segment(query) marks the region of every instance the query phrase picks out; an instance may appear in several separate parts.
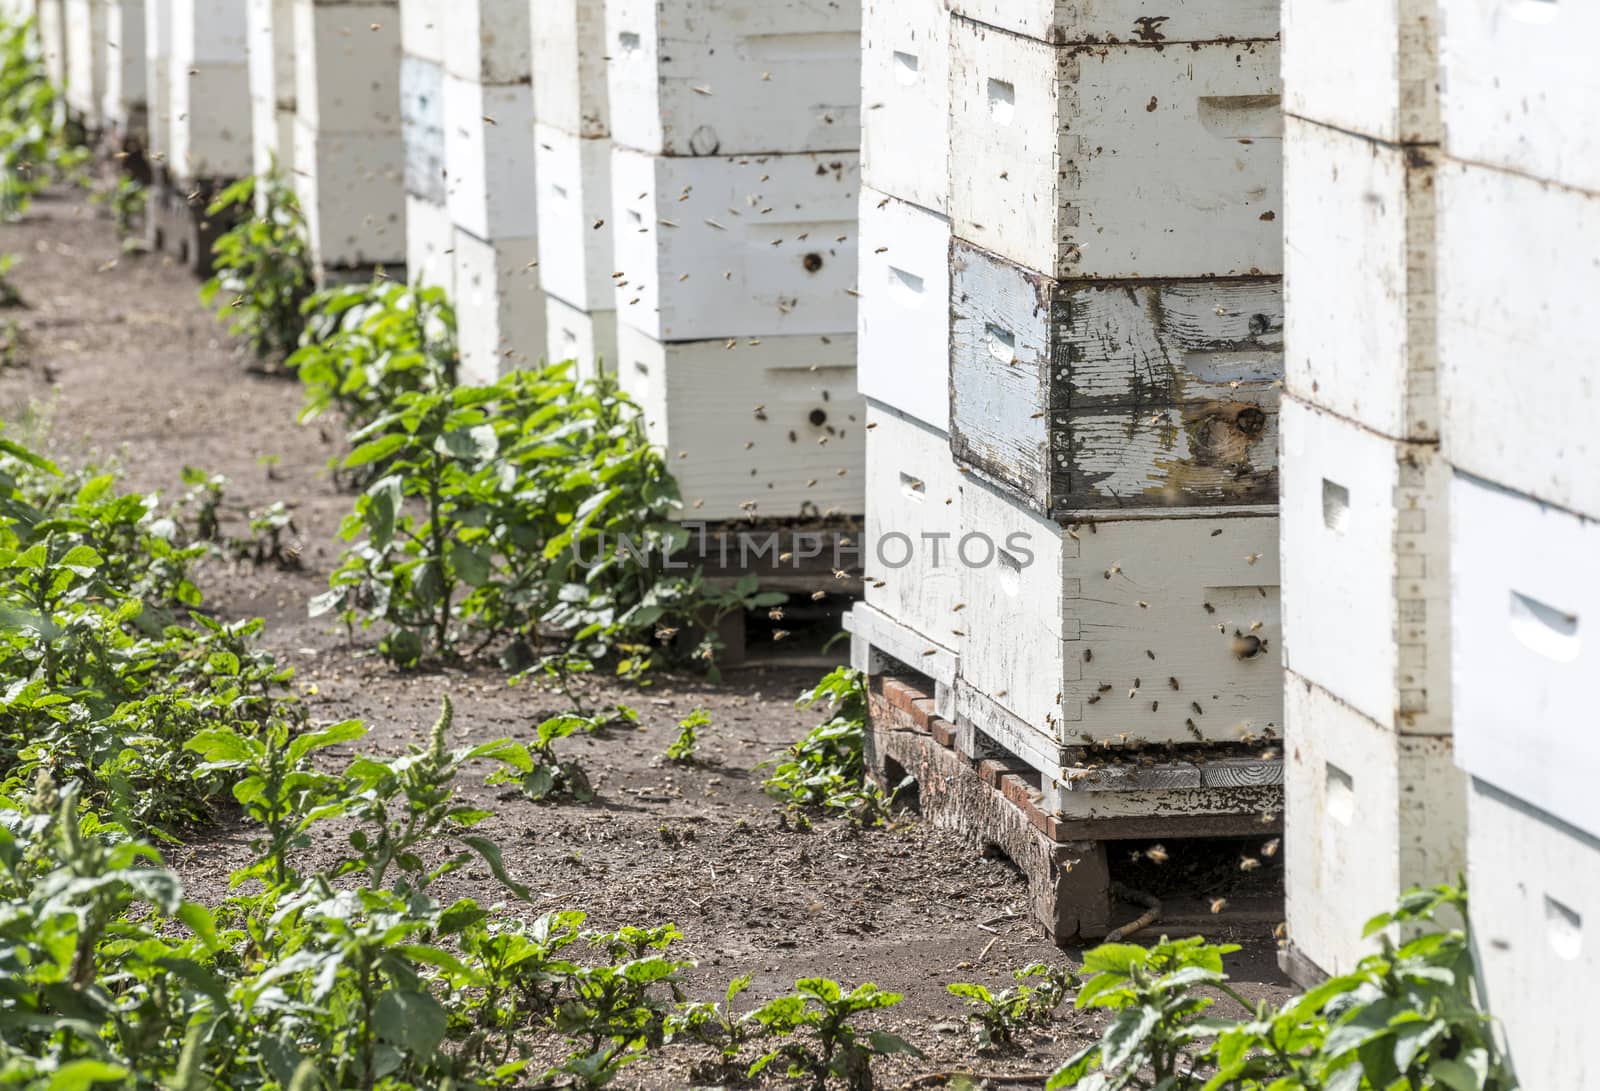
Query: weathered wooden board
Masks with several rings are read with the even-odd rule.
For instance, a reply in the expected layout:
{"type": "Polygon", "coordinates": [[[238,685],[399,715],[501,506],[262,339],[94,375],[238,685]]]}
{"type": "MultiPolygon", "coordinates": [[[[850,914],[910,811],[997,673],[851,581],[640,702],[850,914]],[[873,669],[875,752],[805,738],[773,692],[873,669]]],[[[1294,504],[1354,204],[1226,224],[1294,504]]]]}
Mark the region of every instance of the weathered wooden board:
{"type": "Polygon", "coordinates": [[[1503,2],[1499,0],[1440,0],[1441,107],[1445,149],[1452,158],[1490,165],[1600,194],[1600,126],[1595,125],[1594,104],[1600,100],[1600,64],[1596,64],[1592,44],[1600,35],[1600,6],[1585,3],[1503,2]]]}
{"type": "Polygon", "coordinates": [[[1594,693],[1600,670],[1600,645],[1591,632],[1600,616],[1600,584],[1594,572],[1600,554],[1600,525],[1458,474],[1451,492],[1455,734],[1459,762],[1473,775],[1521,798],[1593,836],[1600,836],[1600,743],[1594,693]]]}
{"type": "Polygon", "coordinates": [[[950,168],[949,151],[950,104],[949,43],[950,17],[943,4],[924,0],[864,0],[862,7],[862,169],[865,186],[934,212],[947,212],[950,168]]]}
{"type": "Polygon", "coordinates": [[[1334,4],[1323,0],[1282,0],[1284,99],[1286,113],[1391,143],[1437,143],[1440,138],[1439,63],[1440,5],[1437,0],[1361,0],[1334,4]]]}
{"type": "Polygon", "coordinates": [[[535,115],[537,123],[592,140],[610,136],[610,115],[606,73],[608,50],[605,28],[605,0],[532,0],[532,53],[535,115]]]}
{"type": "Polygon", "coordinates": [[[409,55],[402,57],[400,73],[400,104],[406,161],[405,180],[407,193],[439,205],[447,204],[447,181],[443,68],[437,62],[409,55]]]}
{"type": "Polygon", "coordinates": [[[847,334],[665,343],[654,340],[624,321],[618,324],[618,373],[621,387],[643,407],[650,441],[664,449],[684,499],[683,519],[715,521],[754,516],[773,519],[826,514],[861,515],[864,502],[865,403],[855,389],[855,336],[847,334]]]}
{"type": "Polygon", "coordinates": [[[1219,40],[1276,38],[1279,31],[1279,2],[1271,0],[1144,0],[951,0],[949,7],[960,16],[1021,35],[1057,44],[1134,42],[1175,44],[1219,40]]]}
{"type": "Polygon", "coordinates": [[[1285,398],[1282,411],[1285,664],[1388,729],[1405,734],[1449,734],[1452,730],[1450,695],[1449,469],[1435,445],[1394,441],[1333,415],[1285,398]]]}
{"type": "Polygon", "coordinates": [[[175,177],[184,181],[241,178],[251,172],[253,152],[247,47],[246,5],[240,0],[171,0],[170,109],[171,145],[166,163],[175,177]]]}
{"type": "Polygon", "coordinates": [[[404,150],[400,131],[369,133],[321,133],[298,114],[294,125],[296,170],[292,181],[305,216],[313,260],[321,270],[361,268],[381,264],[397,266],[405,260],[407,252],[404,180],[404,150]]]}
{"type": "Polygon", "coordinates": [[[1600,945],[1594,933],[1600,918],[1600,842],[1558,822],[1531,806],[1477,781],[1470,788],[1468,806],[1468,879],[1475,952],[1486,1004],[1493,1010],[1516,1064],[1519,1081],[1527,1088],[1589,1088],[1600,1084],[1600,1060],[1591,1047],[1594,983],[1600,975],[1600,945]]]}
{"type": "Polygon", "coordinates": [[[1454,764],[1449,737],[1401,736],[1364,717],[1323,690],[1291,673],[1287,678],[1286,713],[1287,810],[1283,849],[1288,929],[1296,948],[1327,974],[1349,974],[1361,957],[1378,950],[1378,938],[1362,939],[1363,925],[1377,914],[1391,910],[1408,888],[1455,882],[1465,866],[1466,777],[1454,764]]]}
{"type": "Polygon", "coordinates": [[[1184,45],[1053,46],[958,18],[952,25],[950,213],[956,234],[1033,270],[1057,277],[1132,278],[1274,275],[1282,271],[1280,108],[1276,41],[1213,42],[1184,45]]]}
{"type": "Polygon", "coordinates": [[[454,222],[479,239],[535,239],[537,231],[536,198],[538,193],[533,128],[531,87],[527,84],[484,84],[461,79],[446,72],[443,82],[447,200],[454,222]]]}
{"type": "Polygon", "coordinates": [[[613,226],[611,212],[611,142],[604,138],[588,138],[537,122],[533,130],[538,191],[536,209],[542,279],[545,290],[583,311],[609,311],[615,308],[613,226]]]}
{"type": "Polygon", "coordinates": [[[606,43],[612,135],[619,144],[652,154],[687,156],[859,150],[860,145],[861,25],[859,0],[673,0],[610,0],[606,5],[606,43]]]}
{"type": "Polygon", "coordinates": [[[295,0],[293,31],[297,119],[324,133],[399,133],[401,125],[399,87],[401,48],[398,0],[367,0],[361,3],[295,0]]]}
{"type": "Polygon", "coordinates": [[[1065,747],[1136,745],[1142,743],[1238,742],[1282,728],[1277,518],[1237,509],[1187,510],[1185,518],[1118,518],[1064,526],[1022,508],[980,483],[970,480],[964,498],[964,524],[988,536],[993,554],[977,539],[963,548],[963,681],[1031,728],[1065,747]]]}
{"type": "Polygon", "coordinates": [[[1285,135],[1285,221],[1286,389],[1305,402],[1329,409],[1395,439],[1437,440],[1439,431],[1436,282],[1435,149],[1394,146],[1289,117],[1285,135]]]}
{"type": "Polygon", "coordinates": [[[1449,162],[1439,168],[1440,240],[1439,275],[1441,388],[1446,417],[1442,431],[1445,454],[1456,468],[1591,517],[1600,519],[1600,382],[1596,382],[1596,360],[1600,358],[1600,329],[1595,320],[1596,255],[1600,253],[1600,196],[1550,186],[1511,173],[1449,162]]]}
{"type": "Polygon", "coordinates": [[[857,235],[859,155],[846,153],[729,157],[670,157],[645,154],[617,144],[613,149],[612,176],[616,308],[619,320],[661,340],[684,341],[724,337],[853,333],[856,328],[857,235]]]}
{"type": "Polygon", "coordinates": [[[448,13],[444,19],[444,65],[447,74],[466,81],[488,84],[527,84],[532,76],[531,54],[532,42],[530,0],[448,0],[448,13]]]}
{"type": "Polygon", "coordinates": [[[859,379],[862,392],[870,398],[912,416],[944,434],[949,429],[949,264],[950,226],[947,218],[864,186],[860,204],[860,269],[858,292],[859,379]]]}
{"type": "Polygon", "coordinates": [[[951,456],[947,435],[924,423],[869,401],[867,409],[866,468],[866,533],[863,542],[867,603],[943,647],[959,650],[966,629],[957,607],[961,601],[962,580],[956,548],[964,529],[962,497],[964,482],[951,456]]]}
{"type": "Polygon", "coordinates": [[[1252,505],[1273,502],[1277,492],[1277,401],[1283,361],[1283,307],[1277,278],[1120,282],[1054,281],[957,240],[951,250],[951,438],[956,458],[1044,514],[1098,508],[1252,505]]]}

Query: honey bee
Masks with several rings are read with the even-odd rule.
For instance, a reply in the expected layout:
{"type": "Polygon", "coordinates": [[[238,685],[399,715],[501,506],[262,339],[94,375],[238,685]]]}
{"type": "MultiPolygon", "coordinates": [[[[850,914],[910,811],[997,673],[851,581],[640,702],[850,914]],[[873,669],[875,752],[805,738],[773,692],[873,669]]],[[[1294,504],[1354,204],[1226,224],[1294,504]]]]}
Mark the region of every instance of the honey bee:
{"type": "Polygon", "coordinates": [[[1253,857],[1245,857],[1240,860],[1240,870],[1244,872],[1250,872],[1257,869],[1261,866],[1261,861],[1253,857]]]}
{"type": "Polygon", "coordinates": [[[1261,847],[1260,851],[1262,856],[1269,858],[1274,857],[1278,851],[1281,843],[1280,839],[1274,838],[1261,847]]]}
{"type": "Polygon", "coordinates": [[[1145,853],[1146,857],[1158,865],[1166,863],[1170,857],[1162,844],[1157,844],[1149,848],[1145,853]]]}
{"type": "Polygon", "coordinates": [[[1219,897],[1211,901],[1210,906],[1210,910],[1213,915],[1219,914],[1228,906],[1228,899],[1219,897]]]}

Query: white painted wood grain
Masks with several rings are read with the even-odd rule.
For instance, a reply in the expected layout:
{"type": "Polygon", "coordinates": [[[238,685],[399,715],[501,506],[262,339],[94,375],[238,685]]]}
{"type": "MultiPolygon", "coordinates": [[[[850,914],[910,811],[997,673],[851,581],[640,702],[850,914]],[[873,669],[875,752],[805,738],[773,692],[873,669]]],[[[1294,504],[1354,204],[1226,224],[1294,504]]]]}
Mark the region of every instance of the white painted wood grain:
{"type": "Polygon", "coordinates": [[[144,112],[147,104],[145,87],[146,61],[144,0],[106,0],[107,45],[103,108],[107,121],[121,132],[143,132],[144,112]]]}
{"type": "MultiPolygon", "coordinates": [[[[248,66],[250,87],[252,130],[252,162],[256,177],[266,177],[276,170],[285,179],[293,177],[294,123],[296,85],[294,27],[294,0],[248,0],[247,15],[248,66]]],[[[266,191],[257,192],[257,213],[265,209],[266,191]]]]}
{"type": "Polygon", "coordinates": [[[1285,287],[1288,328],[1287,390],[1302,400],[1332,410],[1395,439],[1437,440],[1439,435],[1436,267],[1435,149],[1397,147],[1290,117],[1285,132],[1285,287]]]}
{"type": "Polygon", "coordinates": [[[1082,507],[1119,508],[1271,503],[1276,497],[1277,404],[1283,352],[1281,292],[1276,278],[1114,282],[1054,281],[958,240],[952,248],[951,390],[953,447],[959,459],[1045,514],[1082,507]]]}
{"type": "Polygon", "coordinates": [[[609,98],[606,81],[607,49],[604,0],[531,0],[532,52],[535,116],[539,124],[552,126],[564,132],[590,138],[602,138],[610,136],[609,98]]]}
{"type": "Polygon", "coordinates": [[[844,153],[733,157],[657,157],[619,146],[613,149],[612,182],[617,312],[619,320],[657,339],[676,341],[723,337],[854,333],[856,321],[858,155],[844,153]]]}
{"type": "Polygon", "coordinates": [[[535,123],[534,134],[538,189],[536,206],[542,279],[545,290],[582,311],[611,311],[615,306],[613,282],[614,258],[610,173],[611,142],[603,138],[586,138],[549,125],[535,123]]]}
{"type": "Polygon", "coordinates": [[[1459,761],[1470,773],[1589,833],[1600,836],[1600,801],[1592,787],[1600,771],[1600,719],[1594,703],[1593,682],[1600,669],[1600,584],[1595,565],[1600,553],[1600,525],[1463,475],[1457,475],[1451,489],[1455,732],[1459,761]]]}
{"type": "Polygon", "coordinates": [[[864,673],[902,672],[901,664],[935,681],[935,693],[946,692],[956,678],[959,667],[958,656],[950,647],[932,639],[888,613],[867,603],[857,603],[845,617],[845,629],[853,635],[852,662],[865,661],[864,673]]]}
{"type": "Polygon", "coordinates": [[[298,115],[294,123],[296,172],[291,180],[304,213],[314,263],[324,268],[356,268],[380,264],[399,266],[407,255],[404,179],[404,146],[399,130],[379,133],[320,133],[298,115]]]}
{"type": "Polygon", "coordinates": [[[463,80],[445,73],[444,92],[447,203],[456,224],[479,239],[534,239],[537,231],[536,201],[538,192],[533,129],[531,89],[527,84],[489,85],[463,80]]]}
{"type": "MultiPolygon", "coordinates": [[[[1080,523],[1069,531],[969,478],[963,525],[993,538],[997,553],[989,565],[963,564],[966,631],[962,670],[966,681],[1023,721],[1071,746],[1100,743],[1232,741],[1282,728],[1277,524],[1274,518],[1189,511],[1194,517],[1080,523]]],[[[975,561],[982,558],[976,541],[969,547],[975,561]]]]}
{"type": "Polygon", "coordinates": [[[445,25],[449,11],[448,0],[401,0],[401,34],[403,51],[408,56],[443,67],[445,52],[445,25]]]}
{"type": "Polygon", "coordinates": [[[1600,973],[1600,942],[1594,933],[1600,925],[1600,842],[1549,818],[1534,805],[1511,798],[1482,783],[1474,781],[1469,794],[1468,888],[1472,891],[1471,918],[1484,1003],[1494,1012],[1524,1088],[1589,1088],[1600,1079],[1600,1065],[1591,1049],[1594,984],[1600,973]]]}
{"type": "Polygon", "coordinates": [[[1440,235],[1439,281],[1441,382],[1445,416],[1443,441],[1447,457],[1459,469],[1590,516],[1600,518],[1600,374],[1600,331],[1593,319],[1597,285],[1600,281],[1600,197],[1562,189],[1501,171],[1447,162],[1439,169],[1440,235]]]}
{"type": "Polygon", "coordinates": [[[942,0],[864,0],[862,15],[862,167],[864,183],[882,193],[938,213],[948,210],[950,103],[949,41],[950,17],[942,0]]]}
{"type": "Polygon", "coordinates": [[[1595,61],[1592,43],[1600,36],[1600,9],[1593,4],[1532,0],[1441,0],[1441,104],[1446,154],[1463,160],[1494,165],[1592,192],[1600,192],[1600,127],[1593,122],[1600,99],[1600,67],[1595,61]]]}
{"type": "Polygon", "coordinates": [[[323,133],[398,133],[401,125],[399,84],[401,51],[398,1],[329,4],[318,0],[294,0],[295,95],[297,119],[323,133]]]}
{"type": "Polygon", "coordinates": [[[67,54],[64,0],[37,0],[37,21],[40,46],[47,74],[52,84],[57,87],[65,85],[67,54]]]}
{"type": "Polygon", "coordinates": [[[1394,441],[1336,416],[1285,398],[1282,407],[1285,664],[1386,728],[1405,734],[1447,735],[1452,731],[1450,693],[1449,469],[1435,445],[1394,441]]]}
{"type": "Polygon", "coordinates": [[[170,143],[166,163],[175,177],[186,182],[204,179],[230,179],[245,176],[252,167],[252,132],[246,47],[247,26],[244,0],[171,0],[171,17],[169,107],[170,143]]]}
{"type": "Polygon", "coordinates": [[[1058,43],[1168,42],[1175,43],[1224,39],[1262,39],[1279,35],[1279,4],[1273,0],[1230,0],[1222,4],[1192,0],[1090,0],[950,0],[950,8],[958,15],[1027,37],[1058,43]]]}
{"type": "Polygon", "coordinates": [[[1212,43],[1171,49],[1148,46],[1052,46],[962,19],[952,25],[951,215],[956,235],[1049,276],[1111,278],[1267,275],[1281,273],[1281,126],[1277,42],[1212,43]]]}
{"type": "Polygon", "coordinates": [[[108,30],[105,0],[65,0],[66,70],[65,97],[69,108],[79,115],[92,130],[102,125],[108,30]]]}
{"type": "Polygon", "coordinates": [[[547,360],[554,362],[573,360],[576,366],[575,374],[581,378],[594,378],[602,373],[615,375],[618,351],[616,318],[613,311],[582,311],[547,291],[547,360]]]}
{"type": "Polygon", "coordinates": [[[1438,0],[1282,0],[1284,101],[1287,113],[1392,143],[1437,143],[1440,138],[1438,43],[1441,5],[1438,0]]]}
{"type": "Polygon", "coordinates": [[[1283,845],[1288,933],[1296,948],[1329,974],[1350,973],[1361,958],[1380,949],[1377,938],[1362,940],[1363,925],[1374,916],[1393,909],[1402,893],[1413,887],[1455,882],[1465,866],[1466,776],[1454,765],[1449,737],[1400,736],[1366,718],[1315,685],[1291,673],[1286,676],[1286,824],[1283,845]]]}
{"type": "MultiPolygon", "coordinates": [[[[146,85],[147,107],[147,148],[152,162],[169,170],[172,145],[172,112],[171,61],[173,34],[173,0],[145,0],[146,85]]],[[[41,3],[39,11],[41,41],[48,43],[48,19],[51,3],[41,3]]],[[[52,4],[59,5],[60,0],[52,0],[52,4]]]]}
{"type": "Polygon", "coordinates": [[[400,106],[406,153],[406,191],[438,206],[447,204],[447,155],[445,133],[444,74],[440,64],[423,58],[407,55],[402,57],[400,72],[400,106]]]}
{"type": "Polygon", "coordinates": [[[441,288],[454,299],[454,226],[443,202],[432,202],[412,194],[407,194],[405,202],[406,216],[406,275],[410,283],[441,288]]]}
{"type": "Polygon", "coordinates": [[[961,602],[962,577],[955,547],[963,531],[962,478],[951,456],[947,435],[923,422],[871,401],[867,404],[866,469],[866,530],[863,554],[867,603],[933,642],[958,653],[964,642],[965,620],[955,608],[961,602]]]}
{"type": "Polygon", "coordinates": [[[462,381],[469,383],[492,383],[508,371],[537,366],[547,352],[546,299],[540,288],[537,267],[529,267],[537,252],[536,240],[499,238],[491,242],[479,239],[458,226],[454,234],[454,275],[462,381]]]}
{"type": "Polygon", "coordinates": [[[684,498],[683,519],[726,520],[748,516],[777,519],[825,513],[860,515],[864,504],[865,403],[856,392],[854,335],[762,337],[757,345],[740,339],[731,350],[723,340],[662,343],[619,321],[617,366],[621,387],[644,408],[649,438],[663,449],[684,498]],[[824,414],[823,424],[812,424],[813,412],[824,414]]]}
{"type": "Polygon", "coordinates": [[[859,110],[861,89],[860,0],[676,0],[608,0],[606,7],[606,49],[613,138],[621,145],[658,154],[699,155],[859,150],[861,144],[859,110]]]}
{"type": "Polygon", "coordinates": [[[444,66],[447,74],[463,80],[487,84],[526,84],[532,78],[530,0],[449,0],[448,13],[444,18],[444,66]]]}
{"type": "Polygon", "coordinates": [[[863,186],[860,205],[860,264],[858,311],[859,381],[864,396],[908,414],[944,434],[949,428],[949,259],[950,225],[945,217],[863,186]]]}

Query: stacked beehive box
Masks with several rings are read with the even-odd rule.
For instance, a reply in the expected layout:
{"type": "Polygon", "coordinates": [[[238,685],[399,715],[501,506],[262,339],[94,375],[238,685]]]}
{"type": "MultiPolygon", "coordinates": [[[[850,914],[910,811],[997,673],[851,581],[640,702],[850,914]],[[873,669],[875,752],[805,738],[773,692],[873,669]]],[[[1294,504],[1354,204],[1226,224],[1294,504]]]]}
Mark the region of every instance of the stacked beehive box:
{"type": "Polygon", "coordinates": [[[449,5],[442,15],[444,29],[443,98],[447,205],[453,227],[453,279],[458,315],[463,376],[470,382],[492,382],[505,371],[537,362],[545,352],[545,302],[539,288],[533,119],[530,0],[475,0],[449,5]]]}
{"type": "Polygon", "coordinates": [[[855,379],[857,208],[859,197],[860,5],[832,0],[746,5],[693,0],[667,5],[648,0],[607,0],[605,45],[612,140],[613,287],[618,327],[617,364],[621,385],[644,407],[651,439],[668,450],[692,517],[714,521],[753,517],[772,519],[861,512],[865,409],[855,379]]]}
{"type": "Polygon", "coordinates": [[[454,233],[447,204],[444,134],[444,30],[449,11],[443,0],[401,0],[402,52],[400,75],[401,116],[405,155],[406,265],[410,283],[442,288],[453,295],[453,265],[454,233]]]}
{"type": "Polygon", "coordinates": [[[65,62],[66,107],[89,134],[97,134],[102,127],[107,45],[107,6],[105,0],[64,0],[63,9],[66,53],[65,62]]]}
{"type": "Polygon", "coordinates": [[[1257,0],[1149,17],[1138,3],[1093,10],[1048,3],[958,0],[950,32],[950,439],[968,481],[961,528],[990,542],[961,557],[960,672],[954,700],[962,719],[1035,766],[1058,810],[1072,815],[1096,779],[1069,772],[1090,748],[1263,741],[1281,726],[1277,525],[1277,384],[1282,368],[1277,7],[1257,0]]]}
{"type": "MultiPolygon", "coordinates": [[[[164,178],[171,145],[171,55],[173,0],[144,0],[145,31],[144,40],[146,111],[146,154],[157,182],[164,178]]],[[[156,215],[149,218],[152,237],[158,229],[156,215]]],[[[152,212],[156,211],[154,203],[158,194],[152,191],[152,212]]]]}
{"type": "Polygon", "coordinates": [[[146,21],[144,0],[106,0],[106,36],[105,71],[102,107],[104,124],[113,147],[137,155],[145,151],[147,122],[146,75],[146,21]]]}
{"type": "Polygon", "coordinates": [[[306,220],[312,257],[320,279],[404,262],[406,255],[403,140],[400,107],[400,17],[398,0],[294,0],[292,25],[295,90],[293,171],[295,188],[306,220]]]}
{"type": "Polygon", "coordinates": [[[1439,340],[1444,454],[1451,467],[1456,757],[1470,776],[1468,858],[1471,911],[1488,1003],[1503,1025],[1521,1081],[1526,1088],[1591,1087],[1600,1079],[1600,1066],[1586,1047],[1588,1007],[1600,966],[1600,807],[1593,787],[1600,770],[1592,687],[1599,658],[1591,630],[1600,611],[1600,430],[1593,301],[1600,286],[1600,140],[1591,105],[1600,100],[1600,74],[1588,44],[1600,27],[1594,7],[1547,4],[1496,5],[1483,0],[1442,0],[1441,86],[1445,157],[1439,168],[1440,292],[1439,340]]]}
{"type": "MultiPolygon", "coordinates": [[[[248,0],[247,17],[248,64],[250,78],[253,171],[258,180],[277,176],[289,182],[294,176],[294,136],[296,83],[294,25],[295,0],[248,0]]],[[[258,207],[264,207],[265,189],[258,193],[258,207]]]]}
{"type": "Polygon", "coordinates": [[[1362,939],[1362,926],[1411,886],[1452,881],[1464,865],[1465,782],[1455,767],[1451,748],[1448,473],[1441,458],[1436,333],[1437,17],[1432,1],[1392,0],[1371,5],[1361,20],[1317,0],[1286,0],[1284,21],[1287,373],[1282,428],[1284,598],[1288,749],[1287,910],[1292,955],[1285,962],[1300,976],[1348,972],[1377,942],[1362,939]]]}
{"type": "Polygon", "coordinates": [[[580,374],[591,375],[601,368],[616,370],[616,319],[613,287],[610,167],[610,118],[605,68],[606,46],[603,0],[542,0],[536,3],[532,25],[533,41],[535,148],[538,183],[537,208],[541,282],[547,301],[548,358],[553,361],[575,360],[580,374]]]}

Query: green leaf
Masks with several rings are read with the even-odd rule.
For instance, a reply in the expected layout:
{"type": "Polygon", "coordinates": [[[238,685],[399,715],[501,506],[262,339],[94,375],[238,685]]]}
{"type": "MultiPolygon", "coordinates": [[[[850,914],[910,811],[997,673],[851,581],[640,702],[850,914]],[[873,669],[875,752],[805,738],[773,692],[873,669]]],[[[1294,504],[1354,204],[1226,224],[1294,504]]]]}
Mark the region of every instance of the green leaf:
{"type": "Polygon", "coordinates": [[[97,1083],[112,1082],[122,1082],[132,1074],[123,1066],[104,1061],[84,1059],[70,1062],[56,1070],[47,1086],[48,1091],[86,1091],[97,1083]]]}
{"type": "Polygon", "coordinates": [[[390,433],[360,445],[347,456],[343,464],[345,468],[356,468],[372,464],[386,459],[400,450],[409,442],[409,437],[402,434],[390,433]]]}
{"type": "Polygon", "coordinates": [[[526,901],[531,898],[531,891],[524,885],[513,880],[505,869],[500,848],[488,838],[477,835],[463,835],[458,838],[482,858],[496,879],[526,901]]]}
{"type": "Polygon", "coordinates": [[[1121,1010],[1102,1036],[1101,1048],[1104,1068],[1112,1072],[1119,1072],[1132,1061],[1136,1068],[1141,1059],[1146,1041],[1160,1020],[1160,1011],[1150,1005],[1121,1010]]]}
{"type": "Polygon", "coordinates": [[[392,989],[381,995],[373,1010],[373,1024],[382,1040],[404,1048],[417,1058],[424,1060],[431,1059],[448,1028],[448,1015],[435,998],[426,992],[392,989]]]}
{"type": "Polygon", "coordinates": [[[1134,965],[1142,965],[1148,960],[1148,951],[1143,947],[1130,944],[1105,944],[1091,950],[1084,955],[1083,971],[1087,973],[1111,972],[1125,975],[1134,965]]]}

